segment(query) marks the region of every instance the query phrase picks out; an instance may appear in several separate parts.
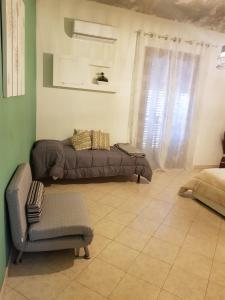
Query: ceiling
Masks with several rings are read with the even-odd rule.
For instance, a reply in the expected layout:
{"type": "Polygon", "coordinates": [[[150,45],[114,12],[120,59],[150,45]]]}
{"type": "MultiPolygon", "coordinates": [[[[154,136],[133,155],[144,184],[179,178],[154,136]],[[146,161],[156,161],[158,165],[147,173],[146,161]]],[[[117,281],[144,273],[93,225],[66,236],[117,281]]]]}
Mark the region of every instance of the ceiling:
{"type": "Polygon", "coordinates": [[[139,12],[160,17],[178,21],[191,23],[213,30],[223,32],[225,33],[225,0],[91,0],[97,2],[111,5],[129,9],[139,12]]]}

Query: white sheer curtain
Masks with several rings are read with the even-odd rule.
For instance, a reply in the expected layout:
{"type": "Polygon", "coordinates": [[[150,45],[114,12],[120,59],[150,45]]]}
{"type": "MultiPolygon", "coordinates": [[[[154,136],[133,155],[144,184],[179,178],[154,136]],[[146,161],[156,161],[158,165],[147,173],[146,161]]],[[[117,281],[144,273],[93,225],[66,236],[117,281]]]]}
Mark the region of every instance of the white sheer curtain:
{"type": "Polygon", "coordinates": [[[192,167],[192,163],[194,147],[197,131],[197,115],[200,96],[199,92],[204,81],[201,77],[205,68],[205,61],[207,50],[206,46],[195,43],[188,43],[179,39],[175,39],[152,37],[145,36],[142,39],[140,35],[137,41],[136,65],[134,77],[134,82],[133,99],[131,115],[131,130],[132,142],[147,153],[148,157],[153,168],[167,169],[168,168],[185,168],[192,167]]]}

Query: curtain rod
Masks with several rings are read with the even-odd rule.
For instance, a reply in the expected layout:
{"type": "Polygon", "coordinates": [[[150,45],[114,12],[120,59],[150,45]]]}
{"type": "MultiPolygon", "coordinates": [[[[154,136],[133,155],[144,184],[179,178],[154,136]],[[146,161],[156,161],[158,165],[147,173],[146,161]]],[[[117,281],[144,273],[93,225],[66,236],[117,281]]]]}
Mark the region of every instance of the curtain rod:
{"type": "MultiPolygon", "coordinates": [[[[164,35],[158,34],[151,32],[144,32],[144,36],[150,36],[152,38],[156,37],[160,39],[169,40],[173,41],[174,42],[180,42],[182,41],[191,45],[195,44],[197,45],[209,47],[218,48],[221,46],[217,45],[202,41],[190,40],[185,40],[182,38],[174,36],[171,36],[166,34],[164,35]]],[[[141,33],[141,30],[137,31],[137,32],[141,33]]]]}

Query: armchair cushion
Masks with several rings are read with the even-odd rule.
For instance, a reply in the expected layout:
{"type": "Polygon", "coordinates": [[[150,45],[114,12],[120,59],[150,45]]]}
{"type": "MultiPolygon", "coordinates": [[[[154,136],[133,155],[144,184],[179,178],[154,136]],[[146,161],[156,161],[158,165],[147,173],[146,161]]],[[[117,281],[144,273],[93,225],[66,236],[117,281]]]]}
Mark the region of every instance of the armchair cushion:
{"type": "Polygon", "coordinates": [[[40,222],[36,223],[30,225],[28,235],[29,233],[29,239],[32,241],[42,240],[75,235],[79,236],[85,240],[90,243],[93,237],[93,233],[89,219],[88,213],[84,203],[81,197],[77,194],[73,192],[68,192],[64,193],[48,194],[44,196],[43,211],[40,222]]]}

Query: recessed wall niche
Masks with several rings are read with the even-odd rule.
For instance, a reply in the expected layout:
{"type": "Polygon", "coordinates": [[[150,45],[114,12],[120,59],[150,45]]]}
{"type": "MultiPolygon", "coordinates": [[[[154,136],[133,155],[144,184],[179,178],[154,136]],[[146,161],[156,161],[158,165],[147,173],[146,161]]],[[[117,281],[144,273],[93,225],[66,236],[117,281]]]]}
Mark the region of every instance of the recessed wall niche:
{"type": "MultiPolygon", "coordinates": [[[[75,23],[65,26],[65,32],[71,40],[72,55],[66,55],[57,53],[53,54],[53,86],[64,88],[71,88],[85,90],[99,91],[112,93],[116,93],[114,65],[116,48],[117,33],[116,28],[108,25],[74,20],[75,23]],[[98,76],[103,71],[109,82],[103,85],[98,84],[97,79],[98,76]],[[73,30],[69,34],[69,30],[73,30]]],[[[66,19],[65,22],[72,22],[71,20],[66,19]]]]}

